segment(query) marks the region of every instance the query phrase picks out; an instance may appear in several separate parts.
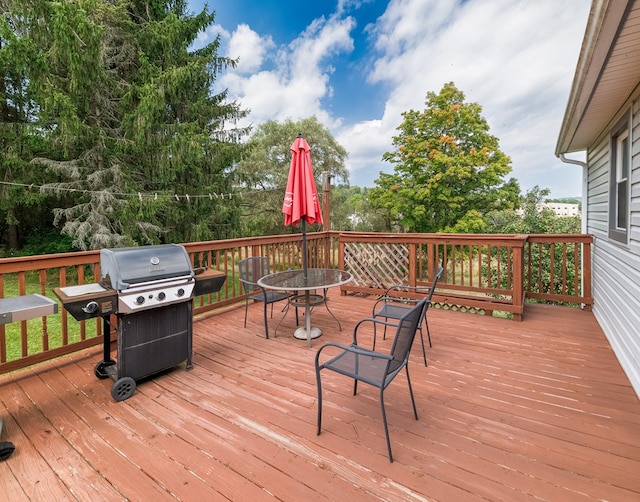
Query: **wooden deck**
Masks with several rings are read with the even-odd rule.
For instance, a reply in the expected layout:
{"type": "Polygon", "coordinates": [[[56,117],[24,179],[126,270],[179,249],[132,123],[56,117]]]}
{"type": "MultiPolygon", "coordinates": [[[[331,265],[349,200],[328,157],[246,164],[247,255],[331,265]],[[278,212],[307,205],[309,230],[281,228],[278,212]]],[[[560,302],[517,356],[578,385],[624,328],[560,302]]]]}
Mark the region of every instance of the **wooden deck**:
{"type": "Polygon", "coordinates": [[[180,367],[140,383],[133,397],[117,404],[110,396],[111,380],[96,380],[93,370],[102,353],[96,348],[0,378],[0,413],[5,423],[2,438],[17,445],[13,456],[0,464],[0,500],[120,500],[151,501],[278,500],[386,500],[625,501],[640,500],[640,403],[591,313],[573,309],[539,306],[528,306],[523,323],[437,309],[428,311],[434,347],[428,350],[429,367],[424,367],[418,345],[414,346],[410,368],[420,419],[414,421],[404,375],[399,376],[385,393],[395,463],[388,462],[377,391],[364,385],[354,398],[349,380],[329,373],[324,377],[325,399],[322,435],[316,436],[316,387],[313,369],[314,350],[327,340],[350,341],[354,321],[370,314],[372,298],[336,295],[331,296],[330,305],[343,324],[343,332],[321,306],[312,318],[325,332],[310,348],[292,337],[294,315],[290,314],[271,341],[262,338],[261,305],[250,306],[248,328],[242,328],[242,307],[216,313],[194,323],[194,370],[187,372],[180,367]]]}

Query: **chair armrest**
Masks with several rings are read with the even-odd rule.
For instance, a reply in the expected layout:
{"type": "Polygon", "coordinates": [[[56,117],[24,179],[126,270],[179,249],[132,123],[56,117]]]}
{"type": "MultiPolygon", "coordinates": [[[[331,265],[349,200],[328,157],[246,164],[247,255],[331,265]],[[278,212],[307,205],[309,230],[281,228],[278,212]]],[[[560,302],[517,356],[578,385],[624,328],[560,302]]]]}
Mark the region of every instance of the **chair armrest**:
{"type": "Polygon", "coordinates": [[[370,322],[376,324],[387,326],[397,327],[397,323],[395,324],[391,322],[385,321],[379,319],[373,318],[365,318],[361,320],[355,325],[353,333],[353,343],[357,346],[357,332],[360,326],[365,323],[370,322]]]}
{"type": "Polygon", "coordinates": [[[356,332],[363,323],[368,322],[390,326],[397,326],[397,322],[396,324],[378,319],[374,318],[364,318],[358,322],[354,328],[354,333],[356,332]]]}

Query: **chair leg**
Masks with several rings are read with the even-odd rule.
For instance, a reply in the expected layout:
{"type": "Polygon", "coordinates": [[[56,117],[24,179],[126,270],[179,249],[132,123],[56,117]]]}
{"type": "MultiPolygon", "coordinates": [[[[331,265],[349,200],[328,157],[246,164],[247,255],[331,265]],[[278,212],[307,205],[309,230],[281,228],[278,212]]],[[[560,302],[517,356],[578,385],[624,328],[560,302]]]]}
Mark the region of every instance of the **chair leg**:
{"type": "Polygon", "coordinates": [[[412,387],[409,375],[408,364],[405,367],[408,385],[414,413],[415,419],[418,420],[418,417],[417,410],[413,393],[412,388],[412,387]]]}
{"type": "Polygon", "coordinates": [[[376,323],[373,323],[373,339],[372,350],[375,351],[376,342],[377,336],[377,332],[376,323]]]}
{"type": "Polygon", "coordinates": [[[262,302],[264,303],[264,319],[265,331],[266,339],[269,339],[268,327],[267,308],[267,304],[266,302],[262,302]]]}
{"type": "Polygon", "coordinates": [[[246,327],[247,318],[248,308],[248,300],[245,296],[245,309],[244,324],[245,329],[246,327]]]}
{"type": "Polygon", "coordinates": [[[389,459],[392,464],[393,460],[390,440],[385,410],[383,392],[384,394],[384,387],[380,387],[380,400],[382,415],[383,423],[385,432],[388,451],[389,459]]]}
{"type": "Polygon", "coordinates": [[[425,314],[424,321],[425,325],[427,329],[428,338],[429,346],[431,349],[432,345],[430,334],[427,318],[425,314]]]}
{"type": "Polygon", "coordinates": [[[420,337],[423,355],[423,356],[425,367],[427,367],[427,358],[426,353],[424,340],[423,335],[422,327],[419,327],[420,337]]]}
{"type": "Polygon", "coordinates": [[[316,377],[318,393],[318,402],[317,425],[317,435],[320,435],[321,431],[322,406],[322,390],[321,383],[320,370],[316,367],[316,377]]]}

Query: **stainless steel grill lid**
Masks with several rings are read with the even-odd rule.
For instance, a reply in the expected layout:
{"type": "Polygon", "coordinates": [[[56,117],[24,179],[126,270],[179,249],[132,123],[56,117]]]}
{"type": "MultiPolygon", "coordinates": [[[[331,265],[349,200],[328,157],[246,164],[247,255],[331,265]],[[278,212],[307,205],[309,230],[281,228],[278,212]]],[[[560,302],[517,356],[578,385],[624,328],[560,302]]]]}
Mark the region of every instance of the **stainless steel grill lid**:
{"type": "Polygon", "coordinates": [[[124,248],[102,249],[100,253],[100,260],[102,283],[116,290],[121,291],[135,285],[147,282],[187,276],[193,277],[194,273],[186,249],[182,246],[174,244],[147,246],[124,248]]]}

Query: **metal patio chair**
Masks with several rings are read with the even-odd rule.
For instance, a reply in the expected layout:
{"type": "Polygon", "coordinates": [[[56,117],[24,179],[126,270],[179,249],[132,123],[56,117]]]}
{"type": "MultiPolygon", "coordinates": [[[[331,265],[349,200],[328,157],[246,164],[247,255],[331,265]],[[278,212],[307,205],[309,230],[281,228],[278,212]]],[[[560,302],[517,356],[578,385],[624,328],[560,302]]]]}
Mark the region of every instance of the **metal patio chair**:
{"type": "MultiPolygon", "coordinates": [[[[249,300],[263,302],[264,306],[264,317],[265,335],[268,340],[269,335],[267,309],[267,305],[271,305],[271,317],[273,317],[273,304],[282,301],[289,299],[292,293],[285,291],[266,290],[257,284],[258,280],[263,277],[270,274],[268,258],[263,256],[251,257],[239,261],[238,266],[240,278],[245,295],[245,309],[244,326],[246,329],[247,316],[249,300]]],[[[283,310],[286,312],[289,307],[288,301],[283,310]]],[[[298,323],[298,312],[296,307],[296,326],[298,323]]]]}
{"type": "Polygon", "coordinates": [[[353,378],[354,382],[353,394],[356,395],[358,381],[377,387],[380,391],[380,403],[387,444],[389,460],[393,462],[391,446],[384,402],[384,391],[404,367],[415,417],[418,421],[417,411],[408,371],[409,354],[418,327],[428,300],[424,298],[418,302],[399,319],[395,336],[389,354],[381,353],[358,346],[357,336],[358,328],[368,322],[389,325],[387,322],[371,318],[366,318],[360,321],[354,328],[353,343],[349,346],[334,342],[325,343],[318,351],[315,358],[315,367],[318,396],[317,435],[321,433],[322,401],[321,370],[326,369],[353,378]],[[331,356],[327,355],[328,361],[320,363],[321,353],[331,347],[339,349],[339,354],[331,356]]]}
{"type": "MultiPolygon", "coordinates": [[[[435,274],[431,287],[421,286],[394,285],[388,288],[382,296],[375,301],[372,311],[372,318],[382,317],[391,325],[395,325],[395,322],[390,322],[389,319],[398,320],[404,316],[409,309],[419,302],[421,298],[426,297],[427,305],[423,312],[418,328],[419,329],[423,355],[425,366],[427,366],[427,359],[422,327],[423,321],[426,328],[430,348],[432,345],[426,312],[430,306],[432,297],[438,282],[443,272],[443,267],[439,267],[435,274]]],[[[374,327],[373,351],[375,350],[376,338],[376,331],[374,327]]],[[[386,324],[383,333],[383,339],[386,339],[386,324]]]]}

